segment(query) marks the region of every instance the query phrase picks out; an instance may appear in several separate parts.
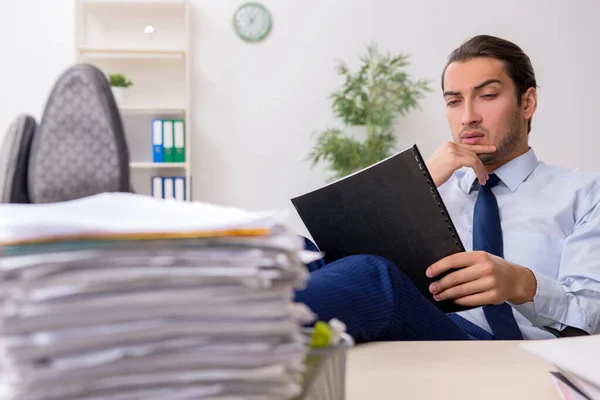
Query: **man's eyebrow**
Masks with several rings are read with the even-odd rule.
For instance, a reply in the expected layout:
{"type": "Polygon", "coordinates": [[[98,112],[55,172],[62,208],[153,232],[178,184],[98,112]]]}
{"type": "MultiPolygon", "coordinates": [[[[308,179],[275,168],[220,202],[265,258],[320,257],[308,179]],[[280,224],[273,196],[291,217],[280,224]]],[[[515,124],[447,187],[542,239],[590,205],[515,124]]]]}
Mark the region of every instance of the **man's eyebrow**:
{"type": "Polygon", "coordinates": [[[488,85],[493,83],[497,83],[502,84],[502,83],[500,80],[496,79],[489,79],[485,81],[477,85],[477,86],[473,89],[478,90],[488,85]]]}
{"type": "MultiPolygon", "coordinates": [[[[493,83],[497,83],[502,84],[502,82],[498,79],[489,79],[479,84],[474,87],[474,90],[478,90],[484,87],[493,83]]],[[[445,91],[443,95],[444,96],[456,96],[460,95],[460,92],[456,91],[445,91]]]]}
{"type": "Polygon", "coordinates": [[[443,94],[444,97],[449,96],[457,96],[461,93],[457,91],[445,91],[443,94]]]}

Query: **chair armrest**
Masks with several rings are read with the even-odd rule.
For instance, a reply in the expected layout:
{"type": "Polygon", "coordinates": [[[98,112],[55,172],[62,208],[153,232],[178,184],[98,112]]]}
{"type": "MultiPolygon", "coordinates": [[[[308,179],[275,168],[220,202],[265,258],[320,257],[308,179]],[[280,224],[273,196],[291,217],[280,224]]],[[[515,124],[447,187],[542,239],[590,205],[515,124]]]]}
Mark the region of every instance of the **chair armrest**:
{"type": "Polygon", "coordinates": [[[568,326],[564,329],[561,331],[557,330],[557,329],[546,326],[547,327],[543,327],[543,329],[553,334],[555,337],[560,338],[568,337],[583,336],[589,335],[589,333],[588,333],[583,330],[569,326],[568,326]]]}

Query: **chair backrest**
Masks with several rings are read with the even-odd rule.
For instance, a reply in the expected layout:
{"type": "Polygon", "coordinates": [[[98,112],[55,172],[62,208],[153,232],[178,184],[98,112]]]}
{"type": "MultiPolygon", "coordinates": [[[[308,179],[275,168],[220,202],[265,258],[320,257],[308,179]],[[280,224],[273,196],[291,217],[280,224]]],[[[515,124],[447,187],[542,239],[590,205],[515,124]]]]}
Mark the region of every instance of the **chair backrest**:
{"type": "Polygon", "coordinates": [[[105,192],[130,192],[129,153],[120,114],[105,74],[96,67],[89,64],[76,64],[63,72],[56,82],[47,101],[39,126],[32,142],[28,173],[28,183],[29,195],[32,203],[45,203],[71,200],[105,192]]]}
{"type": "Polygon", "coordinates": [[[0,202],[5,203],[30,203],[27,179],[31,144],[37,125],[35,118],[26,114],[21,114],[11,124],[2,141],[0,148],[0,202]]]}

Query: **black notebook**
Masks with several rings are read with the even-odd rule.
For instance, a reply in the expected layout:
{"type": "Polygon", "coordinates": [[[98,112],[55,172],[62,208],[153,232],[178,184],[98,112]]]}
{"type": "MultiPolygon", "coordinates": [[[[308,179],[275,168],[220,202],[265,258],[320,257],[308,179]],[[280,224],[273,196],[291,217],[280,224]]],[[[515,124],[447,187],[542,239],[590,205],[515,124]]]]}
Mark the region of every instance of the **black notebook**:
{"type": "Polygon", "coordinates": [[[449,301],[436,302],[429,291],[429,284],[441,277],[429,278],[425,275],[426,268],[445,257],[465,250],[422,157],[415,145],[367,168],[315,190],[291,199],[293,204],[316,244],[324,254],[325,261],[329,263],[343,257],[358,254],[372,254],[388,258],[405,273],[424,296],[446,313],[468,309],[449,301]]]}

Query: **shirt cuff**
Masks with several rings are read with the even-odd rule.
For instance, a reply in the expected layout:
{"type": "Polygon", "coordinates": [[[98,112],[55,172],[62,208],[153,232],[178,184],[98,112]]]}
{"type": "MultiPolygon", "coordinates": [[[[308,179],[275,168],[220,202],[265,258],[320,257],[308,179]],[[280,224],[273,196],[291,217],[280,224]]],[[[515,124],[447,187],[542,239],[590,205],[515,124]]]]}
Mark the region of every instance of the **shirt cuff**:
{"type": "Polygon", "coordinates": [[[532,271],[536,279],[537,284],[536,291],[533,301],[517,305],[511,304],[512,307],[526,318],[535,326],[541,328],[545,326],[551,326],[561,330],[564,326],[557,321],[562,320],[567,308],[567,294],[562,286],[556,281],[542,274],[532,271]]]}

